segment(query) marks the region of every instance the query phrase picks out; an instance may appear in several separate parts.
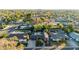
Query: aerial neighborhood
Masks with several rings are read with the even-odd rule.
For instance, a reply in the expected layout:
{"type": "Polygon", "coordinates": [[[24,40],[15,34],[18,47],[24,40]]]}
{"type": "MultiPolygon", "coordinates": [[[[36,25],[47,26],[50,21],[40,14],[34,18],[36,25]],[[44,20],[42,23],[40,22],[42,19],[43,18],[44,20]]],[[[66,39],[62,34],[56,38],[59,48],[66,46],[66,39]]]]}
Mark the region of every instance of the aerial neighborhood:
{"type": "Polygon", "coordinates": [[[70,11],[71,10],[0,10],[0,50],[58,50],[73,49],[79,49],[78,47],[79,45],[79,25],[78,27],[79,23],[79,12],[78,12],[74,10],[70,11]]]}

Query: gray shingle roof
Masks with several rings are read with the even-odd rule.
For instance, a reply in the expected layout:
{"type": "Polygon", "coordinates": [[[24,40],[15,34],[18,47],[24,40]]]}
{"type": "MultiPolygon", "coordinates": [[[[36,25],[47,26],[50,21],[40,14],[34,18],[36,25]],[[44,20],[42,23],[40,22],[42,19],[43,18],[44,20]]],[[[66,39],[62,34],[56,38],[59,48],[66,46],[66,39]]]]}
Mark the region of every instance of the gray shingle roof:
{"type": "Polygon", "coordinates": [[[50,32],[50,39],[54,40],[58,41],[56,40],[60,40],[67,37],[64,35],[66,35],[62,30],[58,30],[54,32],[50,32]]]}

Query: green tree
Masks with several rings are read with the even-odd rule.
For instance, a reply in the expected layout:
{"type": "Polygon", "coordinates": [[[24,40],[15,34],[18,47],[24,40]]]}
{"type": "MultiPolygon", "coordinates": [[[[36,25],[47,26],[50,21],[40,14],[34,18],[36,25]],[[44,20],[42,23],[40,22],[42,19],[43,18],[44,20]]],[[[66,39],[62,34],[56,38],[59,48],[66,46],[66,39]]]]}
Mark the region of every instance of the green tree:
{"type": "Polygon", "coordinates": [[[58,28],[62,29],[64,27],[62,23],[59,23],[57,24],[58,28]]]}
{"type": "Polygon", "coordinates": [[[35,31],[40,30],[44,27],[43,26],[42,24],[36,24],[35,23],[34,28],[35,31]]]}
{"type": "Polygon", "coordinates": [[[68,25],[67,29],[68,27],[68,32],[73,32],[74,30],[73,25],[68,25]]]}
{"type": "Polygon", "coordinates": [[[0,38],[7,38],[9,35],[7,31],[1,31],[0,34],[0,38]]]}
{"type": "Polygon", "coordinates": [[[31,13],[29,13],[24,17],[23,21],[25,22],[29,21],[27,22],[32,23],[33,20],[32,17],[31,13]]]}
{"type": "Polygon", "coordinates": [[[74,30],[73,25],[68,25],[67,27],[63,29],[66,33],[73,32],[74,30]]]}
{"type": "Polygon", "coordinates": [[[16,37],[18,36],[13,36],[15,37],[12,37],[8,40],[14,41],[18,41],[20,40],[16,37]]]}
{"type": "Polygon", "coordinates": [[[37,39],[36,42],[36,46],[42,46],[44,42],[42,39],[37,39]]]}

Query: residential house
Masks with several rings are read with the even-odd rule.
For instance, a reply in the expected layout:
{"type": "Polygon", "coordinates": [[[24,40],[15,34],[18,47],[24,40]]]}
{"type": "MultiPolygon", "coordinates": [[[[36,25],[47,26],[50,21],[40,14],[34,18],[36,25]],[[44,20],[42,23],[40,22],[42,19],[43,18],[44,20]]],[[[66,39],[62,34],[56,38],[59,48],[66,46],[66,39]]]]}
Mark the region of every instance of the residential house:
{"type": "Polygon", "coordinates": [[[19,30],[27,29],[27,30],[32,28],[32,25],[30,24],[24,24],[20,25],[14,29],[21,29],[19,30]]]}
{"type": "Polygon", "coordinates": [[[33,32],[35,33],[31,34],[30,39],[33,40],[40,39],[44,39],[44,37],[43,32],[33,32]]]}
{"type": "Polygon", "coordinates": [[[58,41],[66,38],[68,36],[64,33],[65,32],[60,29],[52,29],[51,31],[50,29],[49,39],[54,41],[58,41]]]}
{"type": "Polygon", "coordinates": [[[69,25],[68,24],[68,20],[61,17],[59,17],[54,21],[60,23],[61,23],[65,26],[69,25]]]}
{"type": "Polygon", "coordinates": [[[76,41],[79,41],[79,33],[73,32],[72,32],[69,34],[70,38],[71,38],[76,41]]]}

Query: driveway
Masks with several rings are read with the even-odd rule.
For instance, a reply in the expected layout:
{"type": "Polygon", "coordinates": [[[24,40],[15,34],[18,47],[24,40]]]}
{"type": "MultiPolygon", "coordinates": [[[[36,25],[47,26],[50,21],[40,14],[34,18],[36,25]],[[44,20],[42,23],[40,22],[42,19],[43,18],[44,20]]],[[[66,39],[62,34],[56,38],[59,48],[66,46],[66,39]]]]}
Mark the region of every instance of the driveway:
{"type": "Polygon", "coordinates": [[[28,43],[27,47],[30,48],[35,48],[35,43],[36,45],[35,40],[29,40],[28,43]]]}
{"type": "Polygon", "coordinates": [[[78,48],[79,47],[76,42],[72,39],[68,39],[70,40],[67,40],[68,47],[71,48],[78,48]]]}

